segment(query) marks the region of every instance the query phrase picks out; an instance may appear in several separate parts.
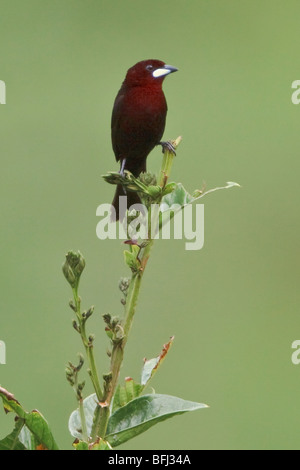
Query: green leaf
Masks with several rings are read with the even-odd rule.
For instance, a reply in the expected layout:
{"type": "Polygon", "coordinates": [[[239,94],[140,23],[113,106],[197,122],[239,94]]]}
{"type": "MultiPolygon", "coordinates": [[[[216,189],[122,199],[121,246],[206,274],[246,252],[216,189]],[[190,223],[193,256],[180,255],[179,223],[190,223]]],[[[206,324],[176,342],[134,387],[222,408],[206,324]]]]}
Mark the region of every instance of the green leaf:
{"type": "Polygon", "coordinates": [[[121,385],[119,384],[114,395],[112,411],[114,413],[117,409],[126,405],[130,401],[140,396],[144,389],[159,367],[167,354],[169,349],[173,342],[174,338],[173,336],[168,343],[164,344],[163,348],[159,356],[149,360],[145,359],[144,364],[142,371],[141,378],[141,384],[137,383],[131,377],[125,378],[125,385],[121,385]]]}
{"type": "Polygon", "coordinates": [[[194,193],[193,202],[200,199],[209,194],[218,191],[228,189],[230,189],[234,187],[241,187],[240,184],[239,184],[235,182],[228,182],[227,181],[226,186],[218,187],[216,187],[206,191],[202,191],[196,190],[194,193]]]}
{"type": "Polygon", "coordinates": [[[140,252],[140,247],[136,245],[131,245],[130,250],[125,250],[124,252],[124,256],[125,262],[133,272],[138,271],[138,270],[140,266],[140,262],[138,258],[138,256],[140,252]]]}
{"type": "Polygon", "coordinates": [[[125,389],[127,398],[127,402],[128,402],[135,398],[139,396],[143,388],[140,384],[136,383],[132,378],[129,378],[125,379],[125,389]]]}
{"type": "Polygon", "coordinates": [[[174,337],[171,337],[170,341],[164,345],[160,355],[155,358],[149,360],[145,359],[144,364],[142,371],[141,378],[141,383],[144,389],[156,371],[161,364],[169,350],[174,340],[174,337]]]}
{"type": "Polygon", "coordinates": [[[81,441],[77,439],[76,439],[73,444],[74,449],[79,451],[85,451],[89,450],[89,447],[87,442],[81,441]]]}
{"type": "MultiPolygon", "coordinates": [[[[91,435],[95,410],[97,405],[97,399],[96,394],[92,394],[83,400],[83,405],[88,435],[91,435]]],[[[69,419],[69,430],[72,436],[80,440],[84,439],[83,438],[81,426],[81,420],[79,410],[78,408],[77,410],[73,411],[69,419]]]]}
{"type": "Polygon", "coordinates": [[[34,436],[39,443],[44,447],[49,450],[58,450],[57,444],[55,442],[49,426],[47,422],[40,412],[35,410],[30,413],[26,413],[25,423],[28,428],[34,436]]]}
{"type": "Polygon", "coordinates": [[[23,427],[20,433],[19,438],[21,442],[26,448],[28,450],[36,450],[38,443],[33,435],[26,426],[23,426],[23,427]]]}
{"type": "Polygon", "coordinates": [[[161,212],[172,211],[178,211],[186,205],[190,204],[196,201],[213,192],[225,189],[230,189],[234,187],[240,187],[239,183],[231,182],[227,182],[226,186],[218,187],[206,191],[204,190],[196,190],[192,195],[185,189],[181,183],[175,184],[171,193],[167,194],[162,198],[161,207],[161,212]]]}
{"type": "Polygon", "coordinates": [[[165,195],[162,199],[162,204],[161,208],[162,212],[166,211],[167,210],[177,209],[177,210],[181,207],[192,202],[194,198],[187,192],[181,183],[177,183],[173,188],[172,192],[168,194],[165,195]]]}
{"type": "Polygon", "coordinates": [[[183,400],[172,396],[156,394],[142,396],[131,401],[126,405],[120,408],[112,414],[109,420],[107,432],[105,439],[114,447],[115,447],[144,432],[154,425],[176,415],[199,409],[208,408],[203,404],[183,400]]]}
{"type": "Polygon", "coordinates": [[[141,178],[135,178],[132,174],[132,173],[126,170],[125,170],[123,176],[119,173],[114,172],[110,172],[106,175],[102,175],[105,181],[111,184],[119,184],[121,185],[130,191],[137,192],[141,192],[147,195],[148,195],[148,189],[146,185],[139,179],[141,178]]]}
{"type": "Polygon", "coordinates": [[[31,412],[26,412],[12,394],[0,386],[0,396],[2,399],[4,406],[5,413],[12,412],[16,413],[18,417],[22,419],[29,430],[33,435],[36,440],[39,447],[47,448],[49,450],[58,450],[57,444],[56,444],[48,424],[45,419],[39,411],[35,410],[31,412]]]}
{"type": "Polygon", "coordinates": [[[26,446],[20,441],[19,436],[22,429],[24,425],[24,421],[22,420],[18,420],[12,433],[7,436],[2,440],[0,442],[0,451],[3,450],[26,450],[26,446]]]}
{"type": "Polygon", "coordinates": [[[0,397],[2,398],[4,409],[6,413],[11,412],[15,412],[20,418],[25,419],[26,415],[26,413],[23,409],[19,402],[15,399],[14,395],[9,392],[5,389],[1,387],[0,388],[0,397]]]}
{"type": "Polygon", "coordinates": [[[199,200],[205,196],[213,192],[225,189],[229,189],[235,187],[240,187],[239,183],[229,182],[225,186],[221,187],[217,187],[206,191],[202,190],[198,190],[194,191],[192,195],[185,189],[181,183],[175,184],[172,191],[168,194],[164,195],[161,202],[160,209],[160,218],[159,227],[160,229],[167,223],[172,220],[175,215],[186,206],[195,202],[199,200]]]}
{"type": "Polygon", "coordinates": [[[152,186],[148,186],[147,190],[152,199],[154,199],[154,200],[160,197],[162,192],[162,188],[160,186],[156,185],[150,185],[152,186]]]}
{"type": "Polygon", "coordinates": [[[141,384],[136,383],[132,378],[128,378],[126,379],[125,380],[125,385],[118,385],[118,386],[114,395],[113,406],[112,410],[113,412],[117,409],[121,407],[126,405],[128,402],[137,397],[140,395],[144,388],[141,384]]]}

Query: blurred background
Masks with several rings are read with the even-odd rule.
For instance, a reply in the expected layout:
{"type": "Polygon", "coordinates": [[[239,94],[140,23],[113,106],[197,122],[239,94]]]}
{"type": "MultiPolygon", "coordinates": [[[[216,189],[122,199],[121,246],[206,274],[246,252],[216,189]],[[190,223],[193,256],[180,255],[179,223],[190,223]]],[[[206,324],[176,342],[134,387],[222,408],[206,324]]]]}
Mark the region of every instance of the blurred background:
{"type": "MultiPolygon", "coordinates": [[[[192,192],[205,182],[208,189],[235,180],[243,187],[207,195],[205,202],[205,247],[200,251],[186,251],[184,241],[157,241],[144,277],[141,295],[121,375],[139,379],[143,358],[155,357],[172,334],[176,342],[152,383],[155,391],[209,404],[209,409],[180,416],[159,424],[119,449],[299,449],[300,368],[291,363],[291,343],[300,337],[299,294],[299,135],[300,107],[291,104],[292,82],[299,79],[299,1],[249,0],[129,1],[77,0],[0,0],[0,77],[7,85],[7,104],[0,107],[1,190],[1,256],[0,339],[6,342],[7,354],[6,365],[0,365],[0,384],[12,392],[27,410],[38,408],[47,418],[60,448],[70,450],[72,441],[67,428],[69,415],[77,405],[73,392],[66,381],[64,369],[68,360],[75,362],[82,343],[71,325],[73,315],[67,304],[72,294],[60,270],[67,250],[81,250],[88,263],[80,286],[84,307],[96,306],[88,330],[97,334],[97,360],[101,371],[108,372],[107,338],[103,330],[102,313],[122,314],[118,280],[127,274],[121,241],[99,241],[96,236],[96,207],[112,200],[114,188],[103,181],[100,175],[117,169],[110,143],[110,118],[114,99],[128,68],[140,60],[158,58],[179,68],[179,72],[167,78],[164,84],[169,110],[164,139],[184,136],[171,177],[192,192]]],[[[13,416],[6,416],[0,407],[0,439],[13,428],[13,416]]],[[[148,159],[148,168],[156,172],[160,168],[161,150],[157,147],[148,159]]],[[[93,391],[88,383],[86,393],[93,391]]]]}

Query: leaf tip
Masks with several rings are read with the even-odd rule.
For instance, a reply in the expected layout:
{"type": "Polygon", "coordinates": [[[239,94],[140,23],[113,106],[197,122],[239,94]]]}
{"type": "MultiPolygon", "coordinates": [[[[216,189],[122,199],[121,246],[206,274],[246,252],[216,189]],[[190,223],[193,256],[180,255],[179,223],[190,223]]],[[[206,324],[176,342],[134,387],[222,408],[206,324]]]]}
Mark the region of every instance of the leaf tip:
{"type": "Polygon", "coordinates": [[[242,188],[242,187],[239,183],[228,181],[230,182],[226,182],[227,186],[227,188],[236,187],[242,188]]]}

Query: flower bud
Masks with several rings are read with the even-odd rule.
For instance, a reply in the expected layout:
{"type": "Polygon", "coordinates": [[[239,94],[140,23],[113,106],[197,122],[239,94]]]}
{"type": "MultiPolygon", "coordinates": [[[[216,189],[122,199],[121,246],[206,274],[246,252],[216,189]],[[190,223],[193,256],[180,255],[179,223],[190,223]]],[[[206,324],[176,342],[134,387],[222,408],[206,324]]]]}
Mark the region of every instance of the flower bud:
{"type": "Polygon", "coordinates": [[[63,273],[67,281],[68,281],[72,288],[76,288],[77,287],[82,273],[85,267],[85,261],[83,257],[79,251],[78,253],[72,252],[67,252],[66,259],[62,269],[63,269],[63,273]]]}
{"type": "Polygon", "coordinates": [[[163,194],[164,195],[170,194],[171,193],[176,189],[177,185],[177,184],[173,182],[168,184],[167,184],[164,189],[163,194]]]}
{"type": "Polygon", "coordinates": [[[130,283],[130,280],[131,279],[122,277],[119,282],[119,288],[124,295],[126,296],[127,294],[130,283]]]}
{"type": "Polygon", "coordinates": [[[203,190],[195,190],[192,196],[194,197],[192,198],[197,198],[201,196],[203,194],[203,190]]]}
{"type": "Polygon", "coordinates": [[[149,186],[148,187],[148,194],[154,199],[158,198],[161,194],[162,190],[160,186],[157,186],[151,185],[149,186]]]}
{"type": "Polygon", "coordinates": [[[118,184],[120,183],[120,179],[121,177],[119,173],[113,172],[111,172],[106,175],[102,175],[105,181],[111,184],[118,184]]]}
{"type": "Polygon", "coordinates": [[[141,173],[139,177],[140,181],[147,186],[153,185],[156,186],[157,184],[157,179],[155,174],[148,172],[144,173],[141,173]]]}

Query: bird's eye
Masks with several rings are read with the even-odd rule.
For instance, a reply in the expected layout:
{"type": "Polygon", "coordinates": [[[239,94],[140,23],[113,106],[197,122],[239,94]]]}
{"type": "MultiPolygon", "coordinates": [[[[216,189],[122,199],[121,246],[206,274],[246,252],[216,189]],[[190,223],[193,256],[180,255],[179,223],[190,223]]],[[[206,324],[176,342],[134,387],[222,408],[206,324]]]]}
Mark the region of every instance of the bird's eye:
{"type": "Polygon", "coordinates": [[[146,68],[148,71],[152,71],[154,67],[152,66],[154,65],[147,65],[146,68]]]}

